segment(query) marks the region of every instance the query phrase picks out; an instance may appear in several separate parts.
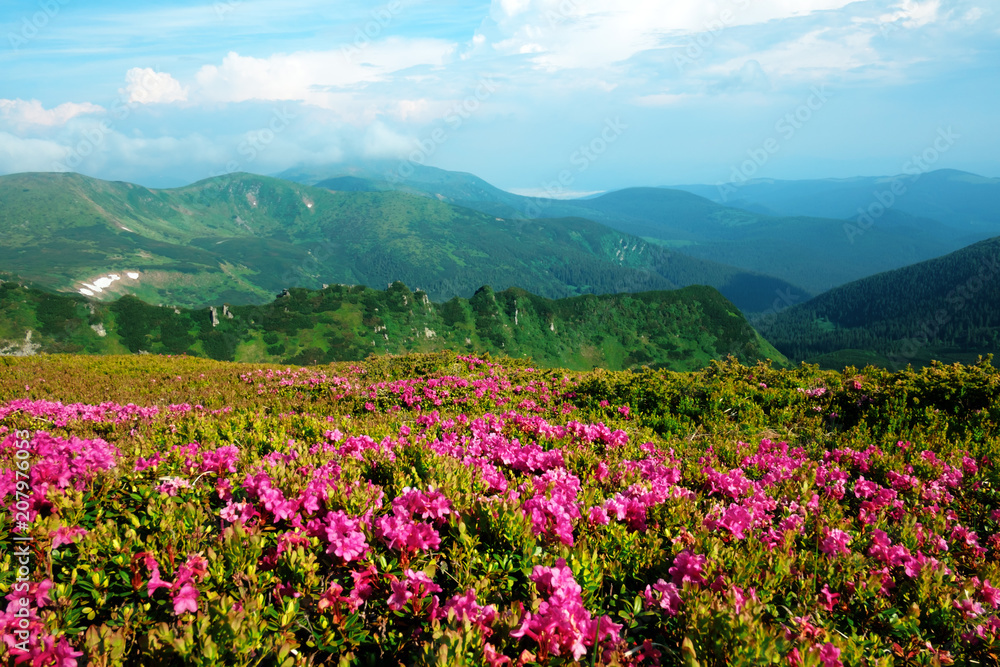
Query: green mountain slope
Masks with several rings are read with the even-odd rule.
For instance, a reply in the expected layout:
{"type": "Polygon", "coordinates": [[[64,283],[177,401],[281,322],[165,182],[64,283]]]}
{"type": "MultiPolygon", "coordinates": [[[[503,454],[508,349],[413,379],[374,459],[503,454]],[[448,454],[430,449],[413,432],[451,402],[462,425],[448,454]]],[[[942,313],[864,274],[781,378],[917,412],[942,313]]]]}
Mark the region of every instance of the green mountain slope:
{"type": "MultiPolygon", "coordinates": [[[[773,210],[764,203],[742,199],[739,204],[720,205],[717,187],[685,186],[694,192],[663,188],[630,188],[587,199],[562,200],[524,197],[503,191],[470,174],[408,164],[405,179],[400,175],[399,163],[375,162],[356,165],[334,165],[286,171],[282,176],[335,189],[343,187],[341,178],[354,179],[351,186],[377,190],[393,189],[419,194],[505,218],[572,217],[586,218],[693,257],[779,279],[801,300],[846,282],[936,257],[992,235],[983,233],[988,227],[960,229],[931,218],[928,212],[940,210],[921,199],[915,215],[893,205],[862,228],[857,227],[855,208],[818,208],[787,214],[781,206],[773,210]]],[[[825,190],[828,181],[783,182],[809,202],[827,197],[836,200],[838,192],[825,190]]],[[[745,303],[740,295],[727,291],[724,285],[713,283],[746,312],[760,312],[770,307],[745,303]]],[[[854,195],[865,193],[864,207],[875,201],[867,179],[853,179],[854,195]]],[[[938,192],[930,187],[936,176],[929,173],[920,184],[929,191],[938,192]]],[[[757,187],[754,181],[738,191],[740,195],[757,187]]],[[[976,201],[990,199],[985,190],[976,201]]],[[[773,290],[757,290],[761,294],[773,295],[773,290]]]]}
{"type": "Polygon", "coordinates": [[[780,350],[797,361],[828,355],[824,363],[832,366],[841,365],[845,359],[858,357],[861,350],[880,355],[885,366],[925,365],[929,360],[956,361],[974,360],[977,355],[1000,353],[1000,236],[968,247],[943,257],[850,283],[778,314],[758,321],[759,330],[780,350]]]}
{"type": "Polygon", "coordinates": [[[277,290],[297,286],[317,288],[330,283],[382,285],[398,279],[419,287],[437,300],[470,295],[485,282],[503,288],[516,285],[550,298],[589,293],[610,293],[664,289],[693,284],[715,285],[749,311],[766,309],[775,292],[788,286],[771,278],[682,255],[589,220],[579,218],[515,220],[490,215],[427,197],[392,191],[358,191],[364,184],[348,181],[355,190],[334,192],[273,178],[239,174],[203,181],[184,188],[156,191],[125,183],[110,183],[72,174],[22,174],[0,178],[0,233],[6,241],[0,251],[0,267],[46,287],[66,291],[88,290],[96,299],[128,292],[153,303],[194,306],[224,303],[263,303],[277,290]]]}
{"type": "Polygon", "coordinates": [[[90,303],[83,296],[54,294],[10,282],[0,283],[0,353],[18,355],[65,352],[97,354],[140,352],[195,355],[230,360],[311,364],[362,359],[371,354],[451,350],[530,357],[542,366],[587,369],[598,367],[621,369],[645,365],[680,370],[703,368],[710,360],[733,355],[746,363],[768,358],[784,364],[786,359],[758,335],[736,308],[712,288],[695,286],[680,290],[597,296],[588,295],[551,301],[517,288],[498,292],[483,286],[469,299],[454,298],[444,303],[433,303],[425,292],[414,292],[398,281],[382,292],[361,286],[333,285],[318,291],[294,288],[268,304],[193,310],[153,306],[129,295],[110,303],[90,303]]]}
{"type": "Polygon", "coordinates": [[[845,228],[845,221],[815,217],[780,217],[763,215],[720,205],[687,192],[658,188],[631,188],[575,203],[601,213],[591,217],[630,234],[665,243],[688,255],[775,276],[815,294],[859,278],[932,258],[965,245],[958,234],[933,221],[902,220],[897,214],[861,231],[845,228]]]}

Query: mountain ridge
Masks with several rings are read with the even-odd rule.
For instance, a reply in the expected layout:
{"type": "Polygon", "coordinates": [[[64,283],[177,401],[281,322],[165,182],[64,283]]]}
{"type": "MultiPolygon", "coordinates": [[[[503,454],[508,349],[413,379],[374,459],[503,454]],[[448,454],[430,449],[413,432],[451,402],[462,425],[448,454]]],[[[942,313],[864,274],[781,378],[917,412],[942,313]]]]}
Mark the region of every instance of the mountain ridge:
{"type": "Polygon", "coordinates": [[[712,284],[728,292],[744,308],[774,291],[789,287],[779,280],[673,252],[585,218],[506,219],[423,196],[391,191],[334,192],[270,177],[242,174],[206,179],[180,189],[152,190],[128,183],[102,181],[75,174],[24,174],[0,178],[0,231],[8,241],[0,250],[0,266],[51,289],[133,293],[152,303],[195,305],[228,302],[264,303],[272,292],[292,286],[315,287],[332,283],[379,285],[398,279],[421,287],[437,299],[471,295],[479,285],[518,286],[548,297],[672,288],[692,284],[712,284]]]}
{"type": "Polygon", "coordinates": [[[859,349],[879,356],[882,365],[900,368],[908,364],[925,365],[932,359],[970,362],[980,355],[1000,352],[1000,237],[994,237],[941,257],[850,283],[768,317],[754,320],[759,329],[783,353],[796,360],[823,359],[836,366],[857,355],[859,349]]]}
{"type": "MultiPolygon", "coordinates": [[[[927,217],[923,206],[917,215],[889,205],[870,222],[810,212],[788,214],[748,200],[719,203],[715,186],[709,192],[678,188],[631,187],[577,200],[522,196],[500,190],[474,175],[415,165],[408,180],[391,173],[393,163],[371,163],[367,165],[332,165],[282,173],[286,177],[322,185],[338,174],[366,180],[368,189],[396,189],[439,199],[494,215],[510,218],[583,217],[692,257],[737,267],[745,271],[774,276],[791,285],[803,299],[852,280],[936,257],[984,238],[982,230],[958,228],[927,217]]],[[[923,181],[927,184],[937,178],[934,172],[923,181]]]]}
{"type": "Polygon", "coordinates": [[[20,356],[41,353],[124,354],[132,353],[186,354],[217,359],[307,365],[365,358],[371,355],[450,350],[468,353],[531,357],[538,364],[551,367],[620,369],[647,366],[693,371],[729,354],[749,363],[769,358],[783,365],[787,360],[759,335],[733,305],[711,287],[693,286],[679,290],[607,295],[585,295],[556,300],[546,299],[515,287],[498,292],[487,286],[480,287],[471,298],[437,303],[397,281],[381,291],[361,286],[332,285],[320,290],[290,289],[265,305],[191,309],[152,306],[130,295],[109,303],[93,303],[78,295],[60,295],[0,280],[0,355],[20,356]]]}

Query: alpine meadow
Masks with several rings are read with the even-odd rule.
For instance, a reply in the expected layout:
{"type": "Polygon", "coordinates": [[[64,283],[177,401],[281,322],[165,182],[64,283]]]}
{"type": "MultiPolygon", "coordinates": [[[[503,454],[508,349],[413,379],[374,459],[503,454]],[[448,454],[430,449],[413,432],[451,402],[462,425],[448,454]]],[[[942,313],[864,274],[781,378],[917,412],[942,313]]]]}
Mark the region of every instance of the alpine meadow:
{"type": "Polygon", "coordinates": [[[10,0],[0,19],[0,662],[35,667],[353,667],[760,667],[1000,666],[1000,370],[993,363],[1000,351],[1000,10],[984,0],[737,0],[616,3],[612,0],[343,0],[180,0],[138,5],[117,0],[10,0]]]}

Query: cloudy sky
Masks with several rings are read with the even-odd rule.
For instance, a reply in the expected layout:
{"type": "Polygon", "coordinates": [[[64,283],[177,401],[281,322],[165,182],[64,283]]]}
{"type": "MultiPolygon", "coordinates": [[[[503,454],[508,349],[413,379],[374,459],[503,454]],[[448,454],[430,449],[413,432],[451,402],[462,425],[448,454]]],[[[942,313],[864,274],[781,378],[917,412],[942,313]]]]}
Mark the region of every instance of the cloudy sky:
{"type": "Polygon", "coordinates": [[[563,175],[563,194],[637,185],[716,183],[746,176],[783,178],[841,177],[899,173],[913,156],[934,155],[932,165],[1000,177],[1000,7],[995,0],[629,0],[549,0],[330,2],[307,0],[191,0],[139,3],[129,0],[6,0],[0,20],[0,173],[67,170],[155,187],[178,186],[231,170],[270,174],[300,164],[324,165],[375,159],[412,162],[475,173],[501,188],[528,193],[542,189],[563,175]]]}

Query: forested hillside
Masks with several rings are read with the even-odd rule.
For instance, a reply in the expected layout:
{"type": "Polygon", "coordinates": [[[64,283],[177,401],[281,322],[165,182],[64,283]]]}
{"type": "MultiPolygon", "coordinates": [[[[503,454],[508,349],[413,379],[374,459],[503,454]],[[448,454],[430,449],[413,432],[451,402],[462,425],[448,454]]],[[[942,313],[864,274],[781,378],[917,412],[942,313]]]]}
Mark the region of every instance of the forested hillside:
{"type": "Polygon", "coordinates": [[[153,190],[126,183],[100,181],[75,174],[21,174],[0,177],[0,236],[0,267],[54,290],[83,292],[97,300],[129,293],[152,303],[192,307],[267,302],[275,292],[292,287],[317,288],[334,283],[382,286],[398,279],[420,288],[436,300],[470,296],[484,283],[500,289],[516,286],[552,299],[576,295],[660,290],[698,284],[714,285],[746,312],[767,310],[775,292],[790,287],[786,282],[764,275],[689,257],[582,218],[509,219],[402,192],[336,192],[260,176],[232,174],[172,190],[153,190]]]}
{"type": "Polygon", "coordinates": [[[711,287],[691,287],[676,291],[576,297],[552,301],[515,288],[497,292],[485,285],[470,299],[453,298],[445,303],[432,303],[425,292],[413,291],[398,281],[382,292],[361,286],[332,285],[322,290],[291,289],[267,305],[188,309],[150,305],[130,295],[109,304],[92,304],[81,296],[56,295],[9,282],[0,284],[0,354],[69,353],[106,354],[145,353],[206,356],[215,359],[306,365],[362,359],[366,356],[447,350],[533,358],[538,365],[586,369],[597,367],[620,369],[645,365],[680,370],[700,369],[711,360],[732,355],[747,362],[770,358],[781,364],[785,358],[761,338],[734,306],[711,287]]]}
{"type": "MultiPolygon", "coordinates": [[[[931,360],[973,360],[977,355],[1000,352],[1000,241],[1000,237],[978,243],[944,257],[860,280],[830,291],[804,304],[793,307],[777,315],[757,320],[758,329],[780,350],[794,360],[808,359],[844,350],[863,350],[876,353],[893,366],[904,366],[908,363],[925,364],[931,360]]],[[[845,360],[842,355],[827,360],[834,365],[845,360]]]]}

